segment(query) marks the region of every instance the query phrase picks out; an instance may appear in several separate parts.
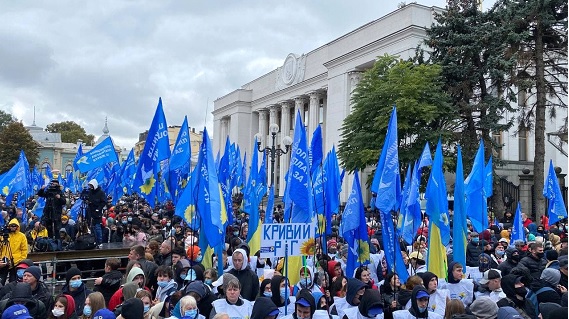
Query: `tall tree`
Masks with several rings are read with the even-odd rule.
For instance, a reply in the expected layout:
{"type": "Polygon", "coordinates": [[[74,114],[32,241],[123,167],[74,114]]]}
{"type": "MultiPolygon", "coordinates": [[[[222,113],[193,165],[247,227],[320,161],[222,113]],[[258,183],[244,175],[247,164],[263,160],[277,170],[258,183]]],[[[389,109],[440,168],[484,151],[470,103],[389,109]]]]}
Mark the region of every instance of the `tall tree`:
{"type": "Polygon", "coordinates": [[[73,121],[66,121],[62,122],[49,124],[46,128],[46,131],[54,133],[61,133],[62,142],[69,143],[76,143],[79,138],[87,145],[93,145],[95,137],[94,135],[86,133],[85,129],[78,124],[73,121]]]}
{"type": "Polygon", "coordinates": [[[39,145],[34,140],[26,128],[19,122],[12,122],[4,129],[0,131],[0,172],[3,173],[10,169],[17,161],[21,150],[23,150],[29,162],[30,168],[38,164],[39,152],[39,145]]]}
{"type": "Polygon", "coordinates": [[[370,165],[375,165],[386,134],[386,130],[393,105],[396,105],[398,114],[399,158],[403,164],[411,163],[418,159],[427,140],[434,146],[438,138],[442,136],[445,141],[452,140],[455,127],[456,112],[448,102],[449,98],[442,88],[441,68],[437,65],[418,64],[408,61],[401,61],[396,57],[386,55],[378,58],[373,67],[365,72],[354,92],[353,99],[353,110],[345,119],[342,126],[342,139],[339,144],[339,156],[344,167],[350,171],[361,170],[370,165]]]}
{"type": "MultiPolygon", "coordinates": [[[[548,110],[551,118],[555,117],[558,110],[567,108],[567,92],[568,4],[566,0],[498,0],[493,10],[501,16],[501,22],[507,28],[508,36],[509,53],[517,58],[517,69],[515,75],[515,83],[525,98],[519,105],[519,123],[522,128],[534,131],[535,152],[533,161],[535,213],[539,216],[545,214],[545,200],[541,193],[544,185],[546,115],[548,110]]],[[[567,134],[567,124],[557,129],[562,130],[567,134]]]]}
{"type": "Polygon", "coordinates": [[[17,120],[13,115],[2,110],[0,110],[0,130],[2,130],[8,126],[10,124],[17,121],[17,120]]]}
{"type": "MultiPolygon", "coordinates": [[[[427,32],[429,37],[426,43],[431,48],[430,61],[441,65],[443,78],[445,79],[445,89],[451,97],[453,106],[460,112],[461,124],[458,129],[464,158],[465,170],[469,170],[480,141],[484,140],[485,152],[488,157],[492,154],[496,154],[502,146],[492,139],[492,134],[500,134],[511,127],[512,120],[504,121],[502,114],[506,111],[513,111],[509,103],[515,100],[515,95],[510,86],[511,75],[516,62],[513,57],[504,56],[507,46],[505,39],[507,33],[494,12],[480,12],[477,0],[447,0],[447,10],[435,16],[438,24],[433,25],[427,32]]],[[[493,206],[500,212],[504,211],[501,188],[497,186],[499,179],[494,177],[493,206]]],[[[494,165],[501,165],[500,159],[495,157],[493,161],[494,165]]]]}

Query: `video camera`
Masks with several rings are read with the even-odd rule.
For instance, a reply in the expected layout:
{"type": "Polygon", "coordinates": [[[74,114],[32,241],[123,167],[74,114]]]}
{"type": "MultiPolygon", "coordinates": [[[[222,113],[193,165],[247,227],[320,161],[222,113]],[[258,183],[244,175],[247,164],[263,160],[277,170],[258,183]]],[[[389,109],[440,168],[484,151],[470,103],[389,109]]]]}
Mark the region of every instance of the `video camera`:
{"type": "Polygon", "coordinates": [[[8,227],[8,225],[3,226],[0,230],[2,237],[3,240],[6,241],[9,239],[9,235],[11,231],[8,227]]]}
{"type": "Polygon", "coordinates": [[[83,189],[80,194],[80,199],[84,201],[90,200],[89,199],[89,188],[83,188],[83,189]]]}
{"type": "Polygon", "coordinates": [[[59,184],[54,182],[50,182],[46,188],[45,187],[45,191],[46,197],[56,197],[54,196],[61,193],[61,190],[59,184]]]}

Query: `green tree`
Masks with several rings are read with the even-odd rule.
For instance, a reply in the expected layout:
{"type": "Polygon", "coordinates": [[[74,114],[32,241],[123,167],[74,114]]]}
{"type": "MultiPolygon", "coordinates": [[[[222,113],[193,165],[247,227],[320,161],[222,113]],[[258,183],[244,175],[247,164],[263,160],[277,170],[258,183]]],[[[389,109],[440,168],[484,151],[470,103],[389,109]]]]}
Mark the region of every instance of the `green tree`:
{"type": "MultiPolygon", "coordinates": [[[[445,81],[444,89],[451,97],[451,102],[460,114],[461,122],[458,127],[459,139],[463,152],[465,171],[469,171],[480,140],[484,140],[486,160],[503,146],[492,140],[492,134],[500,134],[511,127],[513,120],[504,120],[502,114],[506,111],[515,111],[509,104],[515,100],[515,94],[511,88],[511,76],[516,63],[515,57],[506,55],[508,47],[506,41],[507,31],[494,11],[480,12],[476,0],[448,0],[445,12],[436,15],[437,24],[433,25],[427,32],[429,37],[426,43],[431,48],[430,61],[441,65],[443,77],[445,81]]],[[[498,178],[494,178],[493,206],[500,212],[504,211],[501,191],[498,178]]],[[[494,167],[502,164],[499,158],[493,158],[494,167]]]]}
{"type": "Polygon", "coordinates": [[[46,131],[54,133],[61,133],[62,142],[69,143],[76,143],[78,139],[82,140],[84,144],[89,145],[93,145],[94,143],[95,136],[91,134],[87,134],[84,128],[79,125],[73,121],[66,121],[62,122],[49,124],[46,128],[46,131]]]}
{"type": "Polygon", "coordinates": [[[0,110],[0,130],[2,130],[8,126],[10,124],[17,121],[17,120],[13,115],[2,110],[0,110]]]}
{"type": "Polygon", "coordinates": [[[11,122],[5,129],[0,131],[0,172],[4,173],[15,165],[19,157],[20,151],[23,150],[28,160],[30,167],[33,167],[38,164],[39,150],[39,145],[34,140],[26,128],[19,122],[11,122]]]}
{"type": "Polygon", "coordinates": [[[396,57],[386,55],[378,58],[373,67],[365,72],[354,92],[353,99],[353,110],[345,119],[342,126],[342,139],[339,144],[339,157],[343,165],[347,170],[352,171],[376,164],[385,136],[392,107],[396,104],[398,119],[399,159],[402,164],[412,163],[419,158],[425,144],[428,140],[433,148],[439,137],[445,142],[451,141],[454,137],[452,133],[455,129],[456,113],[448,102],[449,98],[442,88],[441,68],[437,65],[415,64],[413,62],[400,60],[396,57]]]}
{"type": "MultiPolygon", "coordinates": [[[[515,77],[515,83],[520,91],[524,91],[524,100],[519,101],[519,124],[522,129],[534,130],[534,142],[535,146],[533,164],[535,211],[538,217],[545,213],[545,200],[541,193],[544,185],[545,143],[545,135],[547,111],[549,111],[549,117],[554,118],[559,110],[567,108],[567,63],[568,35],[567,30],[568,4],[566,0],[499,0],[492,9],[501,15],[501,22],[507,29],[508,34],[507,43],[509,47],[507,53],[517,58],[515,77]]],[[[567,135],[567,124],[558,129],[567,135]]]]}

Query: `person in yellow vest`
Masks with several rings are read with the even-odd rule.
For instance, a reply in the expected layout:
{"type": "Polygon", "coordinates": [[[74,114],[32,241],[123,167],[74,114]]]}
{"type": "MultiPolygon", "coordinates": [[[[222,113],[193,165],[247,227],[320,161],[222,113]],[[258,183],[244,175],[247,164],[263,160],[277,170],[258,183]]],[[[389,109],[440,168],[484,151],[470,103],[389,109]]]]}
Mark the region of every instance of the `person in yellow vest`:
{"type": "Polygon", "coordinates": [[[0,248],[0,284],[4,285],[9,275],[10,277],[10,282],[16,280],[16,271],[15,266],[23,260],[27,258],[28,252],[28,245],[26,235],[20,231],[20,226],[19,222],[16,218],[12,218],[6,227],[7,233],[2,233],[0,248]]]}
{"type": "Polygon", "coordinates": [[[38,237],[47,238],[48,236],[48,232],[45,226],[43,226],[39,221],[34,224],[34,227],[30,233],[31,238],[35,241],[37,238],[38,237]]]}

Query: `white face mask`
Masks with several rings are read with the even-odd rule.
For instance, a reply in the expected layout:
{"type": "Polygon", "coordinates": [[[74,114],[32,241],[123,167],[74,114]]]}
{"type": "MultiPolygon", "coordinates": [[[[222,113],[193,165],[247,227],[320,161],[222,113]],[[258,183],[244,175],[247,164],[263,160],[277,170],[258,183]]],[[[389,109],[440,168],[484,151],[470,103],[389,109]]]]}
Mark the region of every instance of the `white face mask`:
{"type": "Polygon", "coordinates": [[[63,315],[64,313],[64,311],[60,309],[56,308],[55,307],[52,311],[52,313],[55,317],[59,317],[63,315]]]}

